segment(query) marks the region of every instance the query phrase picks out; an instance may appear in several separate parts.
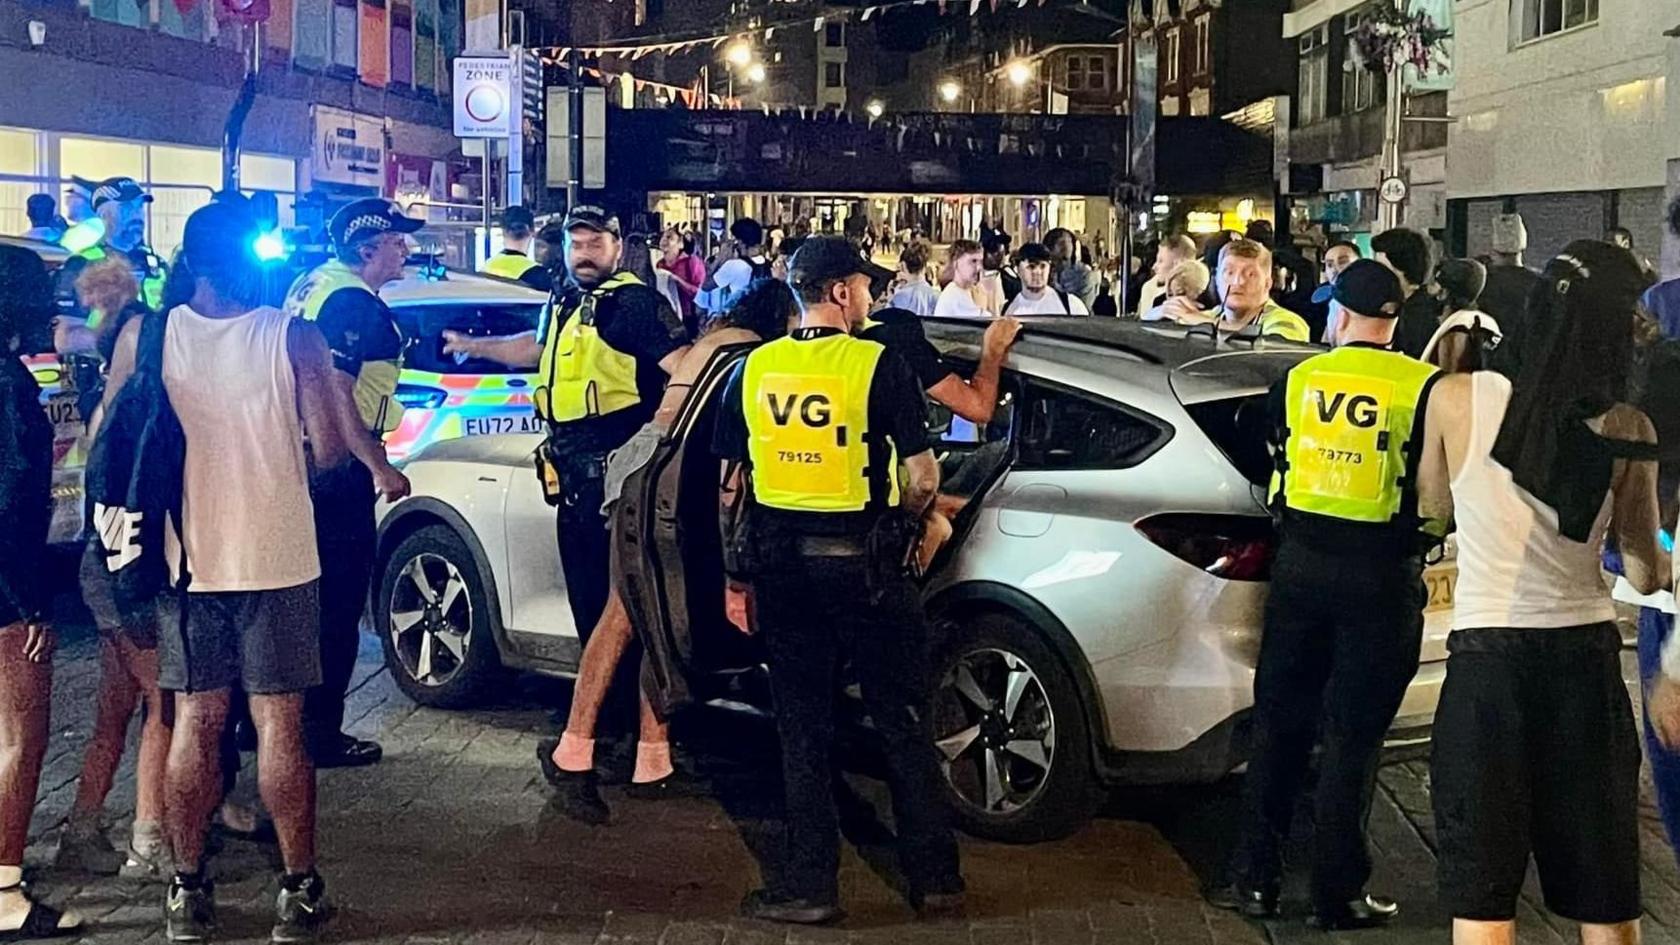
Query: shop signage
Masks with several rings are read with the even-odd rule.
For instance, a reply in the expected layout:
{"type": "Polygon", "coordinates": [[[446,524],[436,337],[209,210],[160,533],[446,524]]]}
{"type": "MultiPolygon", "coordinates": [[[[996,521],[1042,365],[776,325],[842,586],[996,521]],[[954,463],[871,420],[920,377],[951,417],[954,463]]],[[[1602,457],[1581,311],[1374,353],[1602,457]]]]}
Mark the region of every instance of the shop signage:
{"type": "Polygon", "coordinates": [[[313,109],[313,132],[311,156],[311,176],[313,181],[380,189],[384,183],[385,169],[385,141],[383,120],[327,106],[316,105],[313,109]]]}

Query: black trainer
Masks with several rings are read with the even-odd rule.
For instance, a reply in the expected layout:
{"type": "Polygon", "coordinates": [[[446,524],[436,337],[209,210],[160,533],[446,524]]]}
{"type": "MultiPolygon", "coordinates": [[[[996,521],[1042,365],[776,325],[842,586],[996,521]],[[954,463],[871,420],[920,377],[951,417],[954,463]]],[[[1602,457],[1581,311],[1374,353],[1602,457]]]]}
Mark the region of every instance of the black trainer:
{"type": "Polygon", "coordinates": [[[1358,898],[1331,908],[1319,908],[1308,923],[1322,930],[1352,930],[1376,928],[1391,923],[1399,915],[1399,904],[1392,899],[1366,894],[1358,898]]]}
{"type": "Polygon", "coordinates": [[[330,917],[330,907],[325,896],[325,885],[318,873],[314,873],[298,888],[290,888],[283,882],[276,899],[276,921],[271,932],[271,941],[275,943],[305,943],[317,941],[321,930],[330,917]]]}
{"type": "Polygon", "coordinates": [[[1205,891],[1205,898],[1208,904],[1223,910],[1236,912],[1249,919],[1258,920],[1270,919],[1278,917],[1279,889],[1274,886],[1251,886],[1241,883],[1233,883],[1205,891]]]}
{"type": "Polygon", "coordinates": [[[382,760],[383,754],[382,746],[375,742],[356,738],[347,734],[337,733],[310,745],[310,754],[316,768],[323,769],[360,767],[376,764],[382,760]]]}
{"type": "Polygon", "coordinates": [[[554,791],[550,804],[571,819],[593,826],[606,825],[610,820],[610,810],[600,795],[598,778],[594,771],[573,772],[559,769],[552,757],[559,740],[550,738],[541,740],[537,747],[537,755],[543,775],[554,791]]]}
{"type": "Polygon", "coordinates": [[[184,887],[178,878],[171,880],[166,897],[166,937],[169,942],[199,943],[208,942],[216,927],[215,909],[212,883],[206,881],[191,889],[184,887]]]}
{"type": "Polygon", "coordinates": [[[837,922],[844,918],[845,913],[837,904],[783,895],[767,889],[761,889],[748,893],[741,905],[741,912],[745,917],[774,922],[807,925],[824,925],[837,922]]]}

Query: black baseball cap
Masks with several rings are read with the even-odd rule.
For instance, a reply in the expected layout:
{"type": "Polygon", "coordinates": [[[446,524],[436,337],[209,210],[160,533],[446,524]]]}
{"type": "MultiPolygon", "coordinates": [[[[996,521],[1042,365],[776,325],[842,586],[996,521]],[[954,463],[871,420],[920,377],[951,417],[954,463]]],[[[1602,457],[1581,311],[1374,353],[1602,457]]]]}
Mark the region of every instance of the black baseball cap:
{"type": "Polygon", "coordinates": [[[616,237],[622,235],[620,225],[616,216],[597,206],[579,205],[569,211],[564,221],[563,228],[566,232],[581,228],[601,232],[610,233],[616,237]]]}
{"type": "Polygon", "coordinates": [[[136,181],[128,176],[108,178],[95,185],[91,191],[91,206],[96,210],[105,203],[114,201],[119,202],[139,201],[145,203],[152,203],[153,197],[143,191],[136,181]]]}
{"type": "Polygon", "coordinates": [[[869,260],[846,238],[835,236],[817,236],[806,239],[789,260],[789,283],[795,287],[808,287],[832,280],[840,280],[859,273],[869,276],[872,292],[879,294],[890,283],[893,273],[869,260]]]}
{"type": "Polygon", "coordinates": [[[1054,257],[1043,243],[1037,242],[1031,242],[1022,245],[1017,254],[1018,262],[1052,262],[1054,257]]]}
{"type": "Polygon", "coordinates": [[[208,270],[243,263],[256,264],[252,242],[261,231],[261,226],[243,198],[229,200],[218,199],[194,211],[185,222],[180,250],[187,265],[192,270],[208,270]]]}
{"type": "Polygon", "coordinates": [[[351,202],[334,214],[328,225],[329,236],[334,246],[341,249],[361,241],[387,232],[412,233],[424,227],[424,221],[407,217],[395,203],[379,198],[365,198],[351,202]]]}
{"type": "Polygon", "coordinates": [[[1354,262],[1341,272],[1333,284],[1332,299],[1354,314],[1372,318],[1391,319],[1399,316],[1404,297],[1398,276],[1386,266],[1373,260],[1362,259],[1354,262]]]}
{"type": "Polygon", "coordinates": [[[508,228],[521,226],[527,228],[534,227],[535,219],[533,213],[529,208],[522,206],[512,206],[505,210],[503,216],[503,226],[508,228]]]}

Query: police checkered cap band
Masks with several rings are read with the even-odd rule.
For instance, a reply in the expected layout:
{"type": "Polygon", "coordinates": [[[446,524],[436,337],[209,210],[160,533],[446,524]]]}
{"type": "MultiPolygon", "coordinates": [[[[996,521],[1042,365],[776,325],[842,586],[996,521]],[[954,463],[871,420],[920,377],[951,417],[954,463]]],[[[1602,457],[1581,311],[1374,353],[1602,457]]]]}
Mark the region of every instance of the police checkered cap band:
{"type": "Polygon", "coordinates": [[[353,234],[361,230],[368,229],[387,230],[393,227],[388,217],[380,215],[364,214],[351,220],[346,228],[346,234],[353,234]]]}

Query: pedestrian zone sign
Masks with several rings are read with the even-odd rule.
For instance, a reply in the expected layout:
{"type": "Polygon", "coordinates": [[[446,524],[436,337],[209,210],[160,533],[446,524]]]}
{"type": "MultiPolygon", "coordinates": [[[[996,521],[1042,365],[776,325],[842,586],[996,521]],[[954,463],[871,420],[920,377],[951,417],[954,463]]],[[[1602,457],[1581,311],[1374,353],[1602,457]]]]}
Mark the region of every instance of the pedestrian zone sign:
{"type": "Polygon", "coordinates": [[[514,106],[513,62],[505,55],[495,56],[462,56],[455,59],[453,68],[454,112],[454,134],[460,138],[505,138],[515,132],[516,110],[514,106]]]}

